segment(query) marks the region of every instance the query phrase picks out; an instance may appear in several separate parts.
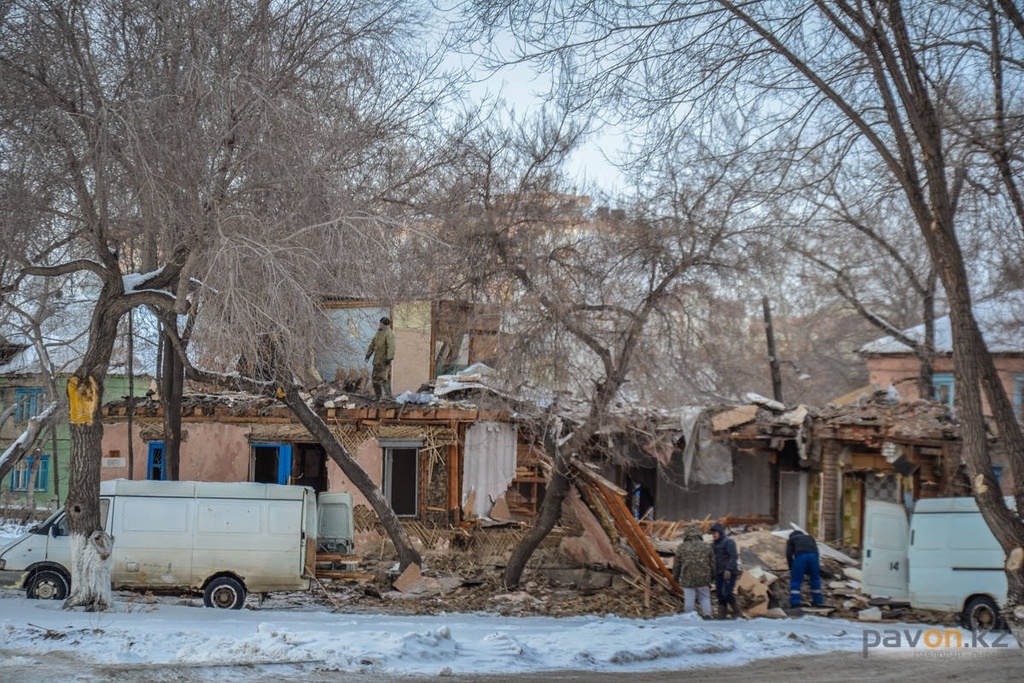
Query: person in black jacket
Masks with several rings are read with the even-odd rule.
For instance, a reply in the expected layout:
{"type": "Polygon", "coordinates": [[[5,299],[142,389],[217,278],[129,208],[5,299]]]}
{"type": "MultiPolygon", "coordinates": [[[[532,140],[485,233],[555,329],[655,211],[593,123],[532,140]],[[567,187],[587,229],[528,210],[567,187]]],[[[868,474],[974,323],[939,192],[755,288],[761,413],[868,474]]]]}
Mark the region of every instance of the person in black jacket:
{"type": "Polygon", "coordinates": [[[735,541],[726,535],[726,531],[722,524],[716,522],[711,529],[714,540],[712,546],[714,552],[716,569],[715,582],[716,595],[718,602],[718,619],[725,619],[727,615],[727,608],[732,608],[732,619],[741,615],[734,593],[735,583],[739,575],[737,547],[735,541]]]}
{"type": "Polygon", "coordinates": [[[812,599],[814,606],[824,606],[821,587],[820,568],[820,562],[817,543],[812,537],[802,531],[796,530],[791,533],[786,545],[786,559],[791,573],[790,586],[790,606],[795,609],[801,605],[801,592],[804,575],[808,574],[810,582],[812,599]]]}

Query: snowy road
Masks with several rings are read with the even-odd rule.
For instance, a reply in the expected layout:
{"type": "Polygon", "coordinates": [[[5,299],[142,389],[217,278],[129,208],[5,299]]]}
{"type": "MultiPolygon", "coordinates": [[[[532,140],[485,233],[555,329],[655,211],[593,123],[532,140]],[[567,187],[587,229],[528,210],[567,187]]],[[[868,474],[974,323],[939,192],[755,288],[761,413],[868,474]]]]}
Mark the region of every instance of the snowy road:
{"type": "Polygon", "coordinates": [[[777,620],[704,621],[695,615],[677,615],[653,619],[629,619],[615,616],[545,617],[510,617],[491,614],[445,614],[433,616],[400,616],[385,614],[349,614],[316,608],[274,609],[274,599],[257,608],[234,611],[206,609],[188,601],[150,602],[138,596],[119,594],[111,611],[97,614],[62,610],[59,602],[26,600],[16,591],[0,591],[0,681],[7,683],[59,681],[173,681],[177,683],[216,681],[362,681],[463,679],[525,681],[566,680],[566,672],[580,672],[588,680],[621,680],[643,672],[645,680],[678,680],[681,671],[689,677],[704,668],[753,667],[777,672],[780,664],[823,655],[876,663],[895,653],[908,661],[930,657],[993,657],[1013,652],[1016,665],[1021,665],[1020,649],[987,646],[984,650],[932,644],[938,638],[958,635],[970,644],[970,633],[939,626],[859,623],[815,617],[777,620]],[[888,648],[882,641],[883,629],[916,638],[915,644],[888,648]]]}

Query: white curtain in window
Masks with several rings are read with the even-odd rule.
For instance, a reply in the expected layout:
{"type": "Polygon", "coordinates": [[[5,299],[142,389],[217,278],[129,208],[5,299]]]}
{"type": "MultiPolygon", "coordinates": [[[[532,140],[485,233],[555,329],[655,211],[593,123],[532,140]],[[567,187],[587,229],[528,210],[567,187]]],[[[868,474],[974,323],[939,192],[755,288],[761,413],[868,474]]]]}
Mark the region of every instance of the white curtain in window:
{"type": "Polygon", "coordinates": [[[516,473],[517,429],[512,425],[494,422],[480,422],[468,428],[466,434],[463,464],[462,504],[464,515],[486,517],[497,499],[504,494],[516,473]],[[473,496],[471,509],[466,507],[473,496]]]}

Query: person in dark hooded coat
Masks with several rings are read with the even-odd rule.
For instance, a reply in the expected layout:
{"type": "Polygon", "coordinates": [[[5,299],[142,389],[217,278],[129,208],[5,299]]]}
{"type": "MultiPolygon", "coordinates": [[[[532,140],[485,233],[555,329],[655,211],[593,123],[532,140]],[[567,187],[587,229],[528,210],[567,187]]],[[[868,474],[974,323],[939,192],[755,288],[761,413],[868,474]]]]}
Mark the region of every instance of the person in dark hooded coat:
{"type": "Polygon", "coordinates": [[[715,522],[711,530],[714,540],[712,546],[715,557],[715,579],[716,597],[718,601],[718,619],[727,619],[727,610],[731,607],[733,619],[741,615],[734,593],[735,583],[738,578],[739,572],[737,547],[735,541],[728,536],[723,525],[715,522]]]}

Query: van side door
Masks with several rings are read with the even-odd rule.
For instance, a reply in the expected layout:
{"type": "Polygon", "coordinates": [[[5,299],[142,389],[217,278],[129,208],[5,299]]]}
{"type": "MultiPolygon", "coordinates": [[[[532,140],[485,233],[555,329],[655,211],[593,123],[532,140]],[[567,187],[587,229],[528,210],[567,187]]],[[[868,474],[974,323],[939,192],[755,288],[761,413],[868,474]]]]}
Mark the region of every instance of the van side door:
{"type": "Polygon", "coordinates": [[[862,564],[862,591],[867,594],[900,598],[908,598],[908,576],[909,525],[906,510],[902,504],[870,500],[865,504],[864,549],[862,564]]]}
{"type": "Polygon", "coordinates": [[[115,588],[170,588],[189,587],[192,564],[194,502],[193,498],[161,496],[118,496],[113,517],[112,532],[114,543],[112,581],[115,588]]]}

